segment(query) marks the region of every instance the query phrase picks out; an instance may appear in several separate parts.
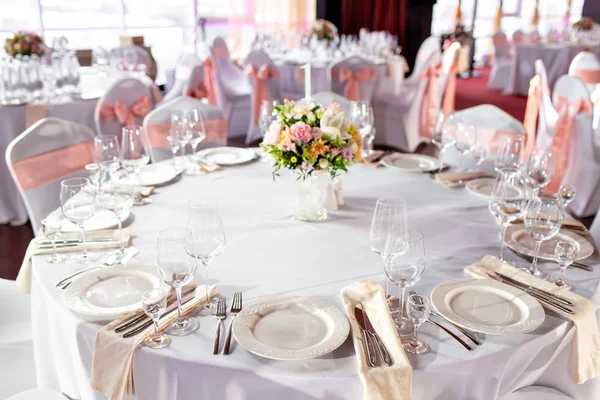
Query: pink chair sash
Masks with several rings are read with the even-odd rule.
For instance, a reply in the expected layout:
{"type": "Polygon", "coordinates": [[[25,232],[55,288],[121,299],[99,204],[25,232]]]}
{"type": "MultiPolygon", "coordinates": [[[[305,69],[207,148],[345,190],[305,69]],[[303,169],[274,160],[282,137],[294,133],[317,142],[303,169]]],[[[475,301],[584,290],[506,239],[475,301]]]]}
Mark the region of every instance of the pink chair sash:
{"type": "Polygon", "coordinates": [[[258,124],[262,101],[267,100],[266,80],[271,79],[279,79],[279,75],[277,69],[272,69],[269,64],[265,64],[257,69],[253,64],[248,64],[243,71],[254,81],[254,106],[253,121],[254,125],[258,124]]]}
{"type": "Polygon", "coordinates": [[[135,121],[134,116],[145,117],[152,109],[152,102],[148,96],[141,96],[130,109],[122,102],[118,101],[113,105],[103,103],[99,103],[96,110],[95,118],[99,121],[114,119],[116,119],[124,126],[130,127],[135,126],[135,121]]]}
{"type": "MultiPolygon", "coordinates": [[[[151,148],[163,148],[168,147],[169,144],[167,138],[170,134],[171,124],[170,122],[160,122],[162,123],[149,124],[146,126],[146,130],[151,148]]],[[[227,140],[228,124],[226,119],[205,119],[204,123],[206,131],[206,138],[204,142],[222,141],[227,140]]]]}
{"type": "Polygon", "coordinates": [[[549,192],[556,192],[559,188],[563,178],[566,173],[568,166],[573,122],[576,115],[580,112],[591,112],[589,104],[582,99],[570,103],[565,97],[559,96],[556,100],[556,107],[559,111],[559,117],[556,126],[551,147],[551,150],[555,157],[555,168],[553,176],[550,182],[545,189],[549,192]]]}
{"type": "Polygon", "coordinates": [[[10,171],[21,192],[27,191],[43,185],[66,177],[84,169],[85,165],[94,162],[93,149],[93,139],[30,157],[26,159],[18,161],[8,165],[10,171]]]}
{"type": "Polygon", "coordinates": [[[207,97],[210,104],[214,106],[217,106],[216,90],[215,83],[213,78],[215,69],[216,71],[216,66],[210,57],[207,57],[204,62],[204,81],[206,86],[207,92],[207,97]]]}
{"type": "Polygon", "coordinates": [[[357,71],[353,71],[345,66],[340,66],[337,71],[332,71],[332,79],[337,80],[342,83],[345,83],[344,93],[344,97],[352,101],[360,101],[360,82],[366,84],[374,81],[376,77],[376,71],[371,69],[366,69],[357,71]]]}
{"type": "Polygon", "coordinates": [[[190,88],[189,86],[185,86],[184,91],[184,95],[190,97],[197,98],[195,99],[200,99],[207,98],[208,96],[208,91],[204,83],[205,82],[200,81],[194,88],[190,88]]]}
{"type": "Polygon", "coordinates": [[[535,148],[537,123],[542,94],[541,91],[541,80],[539,75],[535,75],[530,81],[529,91],[528,96],[523,124],[526,130],[527,135],[525,149],[525,157],[527,157],[531,151],[535,148]]]}
{"type": "Polygon", "coordinates": [[[211,50],[212,54],[216,57],[221,58],[229,57],[229,52],[227,48],[225,47],[213,47],[211,50]]]}
{"type": "Polygon", "coordinates": [[[421,104],[420,123],[420,137],[430,140],[437,116],[438,81],[437,81],[441,68],[441,64],[429,66],[424,72],[421,79],[426,81],[426,86],[421,104]]]}
{"type": "Polygon", "coordinates": [[[600,69],[577,69],[579,70],[575,70],[573,75],[581,79],[584,83],[589,84],[600,84],[600,69]]]}
{"type": "Polygon", "coordinates": [[[443,99],[442,108],[444,115],[450,115],[455,109],[455,102],[456,90],[458,67],[458,61],[456,57],[449,71],[448,78],[444,95],[443,99]]]}

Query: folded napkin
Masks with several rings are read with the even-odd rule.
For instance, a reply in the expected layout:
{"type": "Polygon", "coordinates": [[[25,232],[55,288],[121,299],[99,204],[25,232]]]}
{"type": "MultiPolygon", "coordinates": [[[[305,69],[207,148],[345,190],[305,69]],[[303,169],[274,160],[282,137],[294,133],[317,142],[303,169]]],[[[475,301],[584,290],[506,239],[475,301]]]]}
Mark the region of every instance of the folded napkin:
{"type": "Polygon", "coordinates": [[[351,327],[351,333],[358,362],[359,374],[364,386],[363,400],[382,400],[386,399],[403,400],[408,400],[412,398],[412,367],[404,351],[394,323],[393,322],[385,299],[384,290],[377,281],[368,280],[355,283],[342,288],[341,295],[351,327]],[[355,308],[356,304],[362,304],[363,311],[367,313],[371,322],[392,358],[394,364],[388,367],[384,365],[369,367],[366,360],[361,330],[355,318],[355,308]]]}
{"type": "Polygon", "coordinates": [[[374,150],[372,153],[367,156],[362,158],[363,165],[364,164],[370,166],[377,167],[381,166],[380,160],[381,162],[381,160],[388,152],[380,150],[374,150]]]}
{"type": "MultiPolygon", "coordinates": [[[[17,286],[23,293],[30,293],[31,289],[31,258],[35,255],[51,254],[53,251],[52,247],[42,249],[38,248],[39,241],[48,241],[42,234],[32,240],[28,246],[20,269],[16,281],[17,286]]],[[[118,229],[107,229],[88,232],[85,233],[86,242],[84,247],[88,250],[99,250],[120,247],[119,237],[119,233],[118,229]],[[94,240],[107,238],[115,239],[115,241],[107,242],[94,242],[94,240]]],[[[63,233],[58,237],[57,242],[64,240],[80,240],[80,232],[70,232],[68,233],[63,233]]],[[[81,251],[83,246],[77,245],[75,246],[61,247],[57,247],[57,252],[61,253],[81,251]]],[[[123,228],[123,243],[127,246],[131,239],[130,228],[123,228]]]]}
{"type": "Polygon", "coordinates": [[[221,166],[205,158],[199,158],[198,157],[197,162],[203,172],[208,173],[218,171],[222,169],[221,166]]]}
{"type": "Polygon", "coordinates": [[[485,172],[443,172],[441,173],[437,173],[434,177],[435,181],[447,187],[453,188],[459,186],[468,181],[476,179],[488,177],[492,177],[491,175],[485,172]]]}
{"type": "Polygon", "coordinates": [[[489,278],[486,273],[490,271],[495,271],[519,281],[547,292],[558,294],[575,304],[572,308],[575,312],[572,316],[541,302],[542,306],[551,310],[560,315],[573,321],[576,329],[576,336],[572,346],[573,358],[576,363],[571,372],[572,378],[577,384],[581,384],[600,375],[600,334],[594,307],[591,301],[566,289],[562,289],[552,283],[540,279],[503,262],[492,256],[486,256],[478,263],[465,268],[465,273],[478,278],[489,278]]]}
{"type": "Polygon", "coordinates": [[[113,193],[131,195],[138,199],[149,197],[151,195],[155,193],[155,187],[151,186],[135,186],[120,184],[111,184],[103,186],[104,192],[113,193]]]}
{"type": "MultiPolygon", "coordinates": [[[[132,316],[128,315],[105,326],[97,332],[93,353],[90,383],[92,388],[103,393],[111,400],[120,400],[126,395],[133,395],[133,373],[132,368],[134,351],[154,329],[153,325],[136,335],[128,338],[122,338],[123,332],[117,333],[114,330],[116,326],[132,316]]],[[[183,305],[182,314],[185,315],[191,312],[199,305],[206,301],[205,286],[201,284],[194,292],[194,299],[183,305]]],[[[159,329],[164,329],[179,317],[176,309],[160,318],[159,329]]],[[[209,297],[213,297],[218,291],[215,286],[209,288],[209,297]]]]}

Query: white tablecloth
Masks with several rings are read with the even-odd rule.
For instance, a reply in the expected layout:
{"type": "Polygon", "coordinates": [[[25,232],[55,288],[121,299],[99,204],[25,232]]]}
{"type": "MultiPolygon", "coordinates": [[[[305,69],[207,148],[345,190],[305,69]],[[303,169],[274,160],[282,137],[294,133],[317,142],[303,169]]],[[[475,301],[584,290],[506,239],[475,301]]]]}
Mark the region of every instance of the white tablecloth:
{"type": "Polygon", "coordinates": [[[519,44],[515,46],[515,55],[512,62],[512,66],[507,88],[504,91],[505,94],[513,94],[527,96],[529,88],[529,83],[535,74],[535,61],[540,58],[546,67],[548,78],[548,84],[552,90],[556,81],[563,75],[568,74],[570,63],[577,54],[582,51],[591,51],[600,56],[600,45],[588,46],[577,44],[570,45],[560,44],[519,44]]]}
{"type": "MultiPolygon", "coordinates": [[[[381,259],[369,250],[368,240],[371,217],[377,197],[389,195],[404,196],[408,204],[410,225],[424,233],[428,267],[415,290],[426,294],[442,281],[464,277],[463,267],[499,250],[499,227],[489,213],[486,200],[474,197],[462,189],[450,189],[439,186],[426,174],[402,174],[395,170],[356,166],[342,179],[347,206],[331,214],[328,221],[320,223],[299,222],[293,218],[295,195],[292,177],[285,173],[276,182],[272,181],[270,163],[258,162],[203,176],[185,177],[172,185],[158,189],[151,205],[133,208],[130,222],[135,246],[142,250],[134,262],[152,264],[157,233],[160,229],[184,225],[187,201],[194,196],[213,196],[217,198],[227,234],[227,249],[211,265],[211,279],[230,300],[234,291],[244,291],[244,305],[264,297],[295,295],[318,296],[341,306],[340,288],[363,278],[384,281],[381,259]]],[[[187,337],[174,337],[170,347],[159,351],[141,347],[134,356],[134,384],[138,399],[149,400],[201,399],[266,400],[361,399],[362,386],[357,374],[354,350],[350,341],[329,355],[308,361],[282,362],[256,357],[235,343],[231,356],[212,356],[215,319],[204,317],[199,332],[187,337]]],[[[434,326],[422,326],[423,336],[433,349],[428,355],[408,356],[414,368],[414,399],[461,400],[477,399],[490,400],[536,382],[558,388],[579,400],[600,399],[600,379],[578,386],[572,383],[567,367],[574,331],[573,324],[548,312],[544,324],[533,333],[510,336],[487,336],[476,350],[469,352],[434,326]]],[[[81,266],[68,264],[48,265],[41,256],[33,259],[32,307],[37,374],[40,386],[61,390],[71,397],[88,400],[105,398],[88,387],[94,339],[99,324],[86,322],[70,312],[63,303],[62,292],[52,284],[81,266]]],[[[600,271],[592,273],[569,268],[566,278],[580,294],[590,297],[596,291],[600,271]]],[[[553,276],[558,270],[556,265],[543,264],[553,276]]],[[[196,279],[203,281],[200,270],[196,279]]]]}

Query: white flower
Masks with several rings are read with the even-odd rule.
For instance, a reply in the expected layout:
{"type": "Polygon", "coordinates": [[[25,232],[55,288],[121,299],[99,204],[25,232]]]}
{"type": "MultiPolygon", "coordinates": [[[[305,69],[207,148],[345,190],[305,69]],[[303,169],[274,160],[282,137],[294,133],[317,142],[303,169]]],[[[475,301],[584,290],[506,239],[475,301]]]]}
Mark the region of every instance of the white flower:
{"type": "Polygon", "coordinates": [[[289,113],[285,113],[285,117],[286,119],[290,119],[294,116],[293,115],[290,111],[289,113]]]}
{"type": "Polygon", "coordinates": [[[315,113],[311,112],[307,115],[307,120],[310,122],[314,122],[316,119],[315,113]]]}
{"type": "Polygon", "coordinates": [[[325,170],[329,165],[329,161],[327,159],[323,158],[322,157],[319,161],[319,167],[323,170],[325,170]]]}
{"type": "Polygon", "coordinates": [[[281,130],[282,126],[279,122],[275,121],[271,123],[271,124],[268,131],[266,133],[263,140],[263,143],[267,145],[276,145],[280,142],[281,138],[281,130]]]}
{"type": "Polygon", "coordinates": [[[336,114],[332,110],[328,108],[325,112],[321,118],[320,125],[322,131],[324,136],[332,141],[338,137],[344,140],[351,138],[352,137],[348,134],[348,130],[351,123],[349,119],[346,118],[345,112],[342,111],[336,114]]]}

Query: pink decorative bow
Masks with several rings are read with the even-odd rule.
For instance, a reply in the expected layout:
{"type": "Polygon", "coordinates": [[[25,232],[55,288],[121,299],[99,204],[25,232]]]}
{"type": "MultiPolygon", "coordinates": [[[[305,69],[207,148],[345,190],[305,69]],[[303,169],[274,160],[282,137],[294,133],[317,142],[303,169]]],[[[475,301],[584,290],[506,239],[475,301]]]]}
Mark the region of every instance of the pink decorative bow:
{"type": "Polygon", "coordinates": [[[437,110],[438,88],[437,81],[441,68],[441,63],[439,64],[430,66],[424,71],[421,79],[427,81],[421,105],[420,124],[420,137],[429,139],[431,137],[437,115],[437,110]]]}
{"type": "Polygon", "coordinates": [[[217,67],[216,66],[210,57],[207,57],[204,62],[204,81],[206,86],[207,92],[207,96],[208,100],[211,105],[216,106],[217,104],[215,83],[213,79],[214,73],[217,67]]]}
{"type": "Polygon", "coordinates": [[[525,152],[525,157],[528,157],[529,153],[535,148],[537,123],[542,94],[541,91],[541,80],[539,75],[535,75],[530,81],[530,83],[523,125],[524,125],[527,135],[526,139],[525,152]]]}
{"type": "Polygon", "coordinates": [[[248,64],[243,71],[254,81],[254,110],[253,121],[255,125],[258,124],[261,105],[263,100],[267,100],[266,80],[271,79],[278,79],[279,75],[277,69],[272,69],[269,64],[265,64],[257,69],[253,64],[248,64]]]}
{"type": "Polygon", "coordinates": [[[582,98],[572,102],[562,96],[558,96],[555,107],[559,110],[559,118],[557,122],[551,147],[551,150],[555,157],[555,169],[554,174],[550,182],[546,187],[547,192],[556,192],[559,188],[568,166],[570,148],[573,122],[576,115],[580,112],[591,112],[590,105],[582,98]]]}
{"type": "Polygon", "coordinates": [[[116,119],[124,126],[130,127],[135,126],[135,121],[134,116],[143,117],[147,115],[152,109],[152,102],[148,96],[141,96],[130,109],[122,102],[118,101],[113,105],[102,103],[99,109],[99,119],[102,120],[116,119]]]}
{"type": "Polygon", "coordinates": [[[360,86],[359,82],[368,83],[374,81],[376,74],[375,70],[366,69],[357,71],[353,71],[344,66],[341,66],[338,71],[338,79],[341,83],[345,83],[344,96],[351,101],[360,101],[360,86]]]}
{"type": "Polygon", "coordinates": [[[185,87],[184,92],[185,96],[192,97],[198,99],[208,98],[208,91],[204,83],[205,82],[200,81],[194,88],[191,88],[187,86],[185,87]]]}

